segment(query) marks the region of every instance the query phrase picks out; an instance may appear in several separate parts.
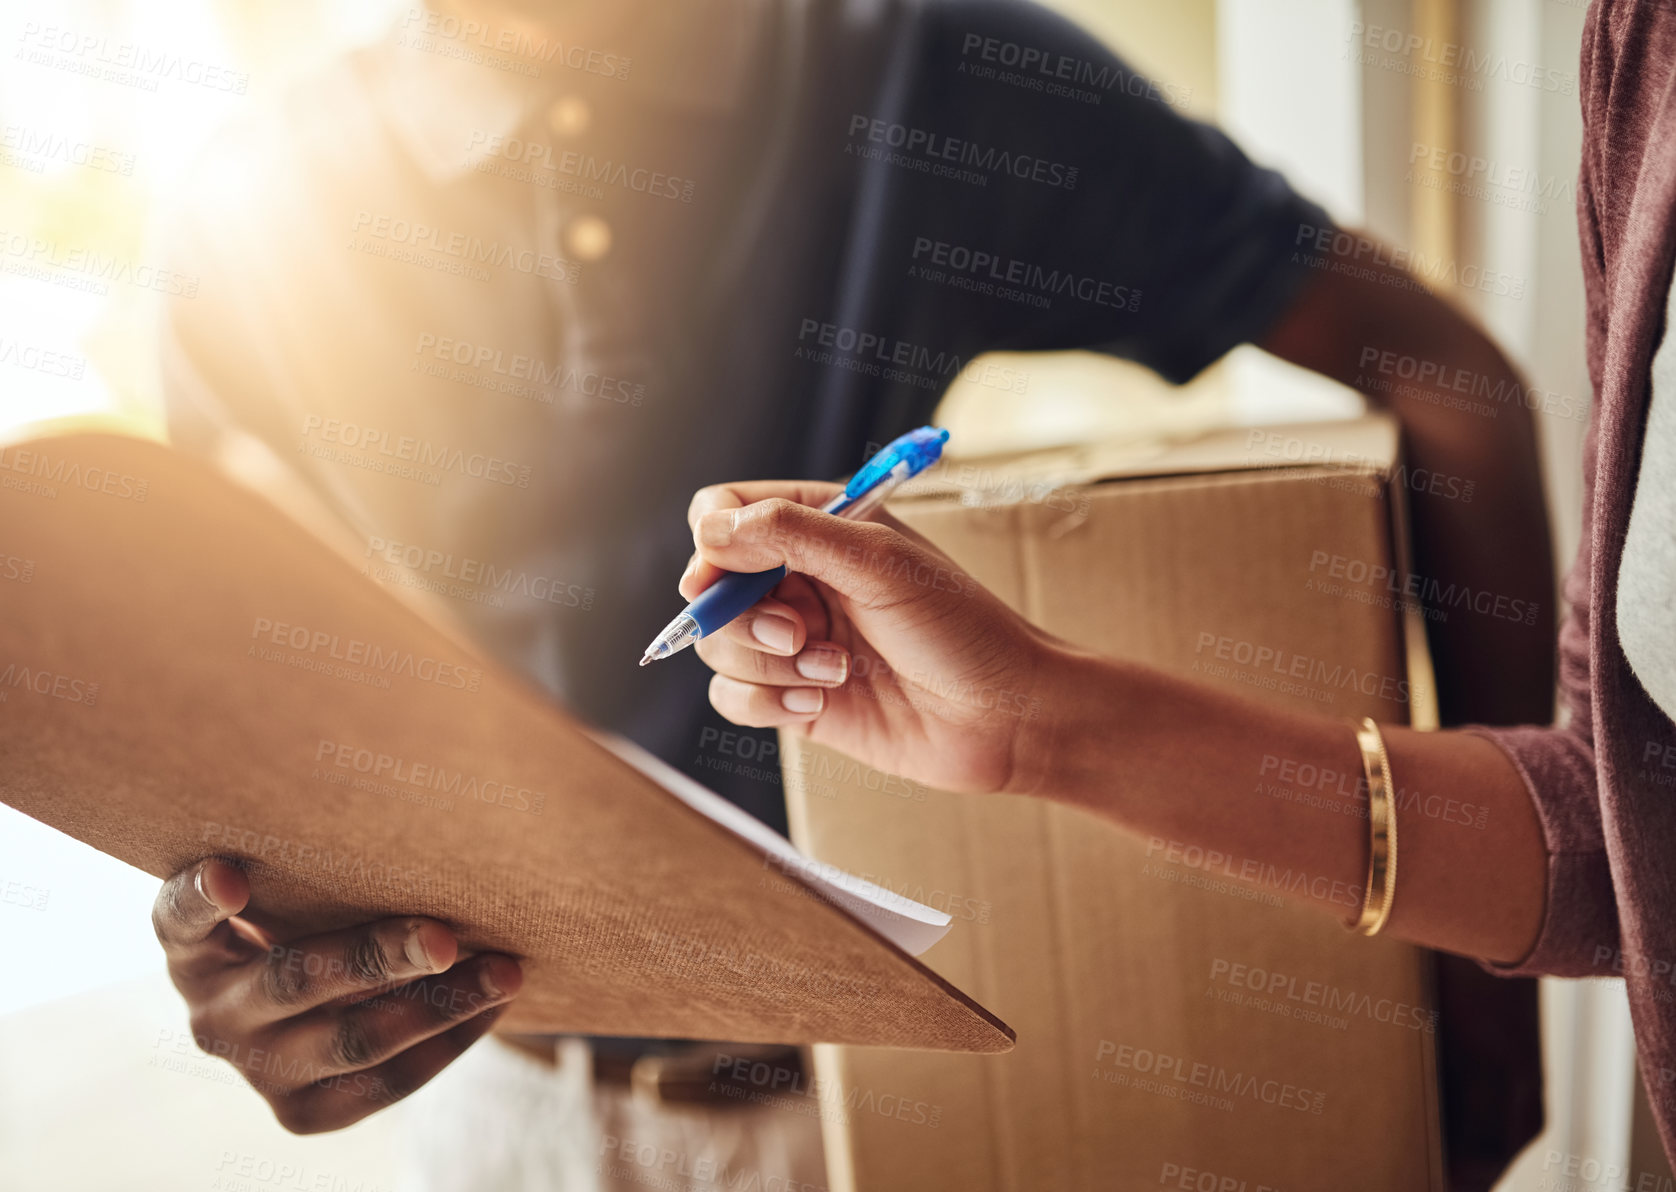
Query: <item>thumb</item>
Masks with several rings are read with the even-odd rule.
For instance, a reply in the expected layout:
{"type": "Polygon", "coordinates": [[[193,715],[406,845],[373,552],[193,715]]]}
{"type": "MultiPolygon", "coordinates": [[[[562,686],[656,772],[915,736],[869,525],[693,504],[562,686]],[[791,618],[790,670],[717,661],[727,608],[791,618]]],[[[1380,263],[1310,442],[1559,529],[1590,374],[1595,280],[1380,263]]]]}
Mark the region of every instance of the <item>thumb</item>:
{"type": "Polygon", "coordinates": [[[727,571],[760,572],[780,565],[820,581],[860,606],[892,604],[937,591],[962,594],[977,588],[975,583],[945,558],[891,528],[876,523],[847,520],[789,500],[774,498],[737,508],[712,511],[694,521],[694,540],[701,558],[727,571]]]}

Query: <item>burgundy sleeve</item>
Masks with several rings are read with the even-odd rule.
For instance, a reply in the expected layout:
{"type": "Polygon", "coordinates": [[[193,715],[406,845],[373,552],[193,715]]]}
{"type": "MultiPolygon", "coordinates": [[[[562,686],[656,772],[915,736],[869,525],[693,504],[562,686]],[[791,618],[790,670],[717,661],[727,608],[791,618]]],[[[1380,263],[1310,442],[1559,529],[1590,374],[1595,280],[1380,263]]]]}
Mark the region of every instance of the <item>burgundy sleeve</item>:
{"type": "Polygon", "coordinates": [[[1514,964],[1484,966],[1501,975],[1544,975],[1567,976],[1613,975],[1619,940],[1619,923],[1614,888],[1605,850],[1595,762],[1589,678],[1588,540],[1586,536],[1565,588],[1570,610],[1561,627],[1559,646],[1562,705],[1566,714],[1565,727],[1476,728],[1468,730],[1491,739],[1507,754],[1527,786],[1542,826],[1547,854],[1546,906],[1540,932],[1531,952],[1514,964]]]}
{"type": "MultiPolygon", "coordinates": [[[[1585,464],[1584,525],[1579,552],[1564,587],[1568,610],[1558,635],[1562,727],[1476,728],[1469,730],[1492,740],[1506,752],[1526,784],[1542,825],[1548,857],[1546,907],[1539,937],[1529,954],[1513,965],[1485,965],[1496,974],[1578,976],[1612,974],[1620,937],[1616,898],[1605,847],[1594,742],[1591,653],[1592,526],[1595,500],[1593,467],[1585,464]]],[[[1604,330],[1604,268],[1592,182],[1595,147],[1586,135],[1578,184],[1579,225],[1589,325],[1587,331],[1589,373],[1598,394],[1604,330]]],[[[1584,460],[1592,462],[1595,437],[1592,425],[1584,445],[1584,460]]]]}

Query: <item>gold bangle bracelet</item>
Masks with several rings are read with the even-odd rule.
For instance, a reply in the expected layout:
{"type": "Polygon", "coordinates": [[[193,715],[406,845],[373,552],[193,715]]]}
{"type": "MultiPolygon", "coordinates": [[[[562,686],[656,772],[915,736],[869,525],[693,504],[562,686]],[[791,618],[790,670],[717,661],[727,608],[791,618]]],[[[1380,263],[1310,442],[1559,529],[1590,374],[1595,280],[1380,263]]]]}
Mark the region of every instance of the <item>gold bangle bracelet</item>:
{"type": "Polygon", "coordinates": [[[1398,837],[1392,778],[1388,754],[1379,728],[1371,718],[1365,718],[1355,726],[1356,739],[1361,751],[1366,784],[1369,792],[1370,860],[1365,896],[1359,917],[1349,928],[1372,937],[1386,925],[1393,905],[1398,862],[1398,837]]]}

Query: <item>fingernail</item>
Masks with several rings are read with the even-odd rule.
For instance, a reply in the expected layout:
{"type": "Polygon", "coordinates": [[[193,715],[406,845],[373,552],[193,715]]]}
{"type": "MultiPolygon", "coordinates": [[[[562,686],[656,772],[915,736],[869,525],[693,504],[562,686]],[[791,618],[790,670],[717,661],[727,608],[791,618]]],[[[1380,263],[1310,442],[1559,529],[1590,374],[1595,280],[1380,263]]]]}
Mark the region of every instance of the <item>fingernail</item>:
{"type": "Polygon", "coordinates": [[[783,691],[781,698],[782,706],[788,711],[801,715],[818,714],[824,706],[824,692],[816,688],[788,688],[783,691]]]}
{"type": "Polygon", "coordinates": [[[725,511],[708,514],[699,521],[699,538],[702,545],[715,548],[726,547],[732,541],[734,514],[725,511]]]}
{"type": "Polygon", "coordinates": [[[762,644],[772,649],[785,653],[790,653],[794,644],[794,623],[789,619],[775,614],[759,613],[752,617],[750,628],[753,637],[762,644]]]}
{"type": "Polygon", "coordinates": [[[404,953],[409,963],[420,970],[431,971],[436,968],[435,962],[431,959],[426,950],[422,938],[423,924],[417,924],[410,930],[404,945],[404,953]]]}
{"type": "Polygon", "coordinates": [[[206,874],[211,862],[207,861],[198,867],[194,874],[193,883],[196,891],[206,904],[213,908],[219,913],[221,909],[220,904],[208,889],[206,874]]]}
{"type": "Polygon", "coordinates": [[[846,681],[849,672],[850,660],[847,651],[840,648],[820,646],[812,646],[799,653],[794,661],[794,667],[799,675],[812,681],[840,685],[846,681]]]}
{"type": "Polygon", "coordinates": [[[522,977],[521,970],[514,960],[502,956],[493,956],[486,961],[480,971],[480,982],[483,994],[491,1000],[498,1000],[516,992],[521,985],[522,977]]]}

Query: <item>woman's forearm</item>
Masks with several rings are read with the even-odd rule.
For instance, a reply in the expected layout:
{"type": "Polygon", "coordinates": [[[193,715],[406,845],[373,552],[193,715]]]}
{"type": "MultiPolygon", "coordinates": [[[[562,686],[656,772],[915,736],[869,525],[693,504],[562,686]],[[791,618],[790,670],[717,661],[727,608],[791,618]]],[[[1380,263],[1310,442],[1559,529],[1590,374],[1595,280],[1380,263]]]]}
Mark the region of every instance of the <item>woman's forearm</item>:
{"type": "MultiPolygon", "coordinates": [[[[1046,706],[1021,739],[1011,788],[1083,807],[1144,836],[1160,856],[1215,868],[1218,876],[1251,882],[1318,907],[1345,922],[1353,919],[1365,892],[1370,846],[1361,758],[1349,721],[1280,710],[1157,671],[1054,646],[1041,684],[1046,706]]],[[[1457,732],[1422,733],[1387,726],[1384,731],[1393,774],[1400,858],[1393,908],[1386,932],[1433,947],[1506,963],[1523,958],[1534,942],[1545,910],[1546,856],[1541,828],[1524,781],[1498,747],[1481,737],[1457,732]]]]}

